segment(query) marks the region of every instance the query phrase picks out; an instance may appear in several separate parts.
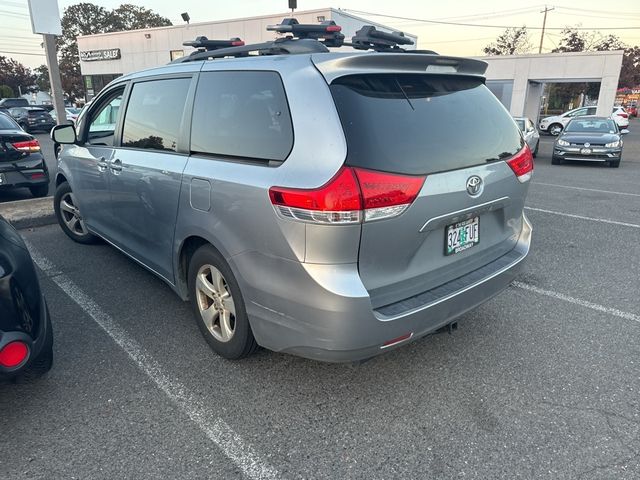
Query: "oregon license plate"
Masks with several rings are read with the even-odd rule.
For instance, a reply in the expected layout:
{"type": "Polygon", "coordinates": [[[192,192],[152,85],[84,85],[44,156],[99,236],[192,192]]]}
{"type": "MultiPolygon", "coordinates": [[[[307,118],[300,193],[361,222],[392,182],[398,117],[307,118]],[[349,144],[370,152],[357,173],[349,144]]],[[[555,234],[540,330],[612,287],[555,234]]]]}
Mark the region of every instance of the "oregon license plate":
{"type": "Polygon", "coordinates": [[[467,220],[446,226],[445,231],[445,255],[450,255],[461,252],[470,248],[479,243],[479,217],[475,217],[467,220]]]}

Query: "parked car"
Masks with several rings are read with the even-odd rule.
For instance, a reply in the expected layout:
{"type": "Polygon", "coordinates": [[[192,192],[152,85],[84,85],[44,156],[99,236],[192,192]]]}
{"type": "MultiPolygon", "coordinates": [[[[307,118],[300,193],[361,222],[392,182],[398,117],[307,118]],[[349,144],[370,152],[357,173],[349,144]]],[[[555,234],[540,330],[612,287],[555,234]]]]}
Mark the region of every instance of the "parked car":
{"type": "Polygon", "coordinates": [[[27,99],[23,98],[5,98],[0,100],[0,108],[4,109],[8,109],[16,107],[28,107],[29,103],[27,99]]]}
{"type": "Polygon", "coordinates": [[[17,123],[10,116],[0,112],[0,190],[12,188],[28,187],[34,197],[43,197],[47,195],[50,181],[48,169],[38,141],[31,135],[23,131],[17,123]]]}
{"type": "Polygon", "coordinates": [[[37,107],[18,107],[9,109],[10,114],[25,132],[37,131],[37,130],[49,132],[56,123],[48,112],[41,108],[37,107]]]}
{"type": "Polygon", "coordinates": [[[619,106],[615,106],[613,109],[611,118],[614,120],[620,129],[626,129],[629,125],[629,115],[627,111],[623,107],[619,106]]]}
{"type": "Polygon", "coordinates": [[[638,107],[636,103],[630,103],[632,104],[627,105],[626,110],[630,117],[638,117],[638,107]]]}
{"type": "Polygon", "coordinates": [[[596,106],[592,106],[588,107],[582,107],[571,110],[557,116],[546,117],[540,120],[539,126],[539,130],[554,136],[556,136],[560,134],[572,118],[587,115],[595,115],[597,108],[596,106]]]}
{"type": "Polygon", "coordinates": [[[23,240],[15,229],[0,216],[0,380],[13,379],[30,380],[49,371],[53,360],[53,335],[51,321],[46,301],[41,291],[33,262],[23,240]]]}
{"type": "Polygon", "coordinates": [[[513,117],[522,132],[525,140],[529,147],[532,152],[533,158],[537,157],[539,147],[539,143],[540,137],[534,123],[529,119],[525,117],[513,117]]]}
{"type": "MultiPolygon", "coordinates": [[[[61,229],[76,242],[89,243],[102,236],[168,283],[182,299],[190,301],[198,326],[210,346],[223,357],[235,359],[249,355],[258,346],[324,361],[354,361],[372,357],[436,331],[506,288],[515,277],[529,251],[531,228],[523,210],[533,167],[531,152],[512,118],[484,83],[485,61],[420,53],[330,52],[322,41],[307,39],[196,52],[174,64],[120,77],[102,90],[74,125],[58,125],[52,132],[52,139],[63,146],[59,154],[54,206],[61,229]],[[239,58],[209,60],[236,54],[239,58]]],[[[370,29],[359,30],[358,46],[384,48],[370,29]]],[[[314,26],[327,40],[339,27],[314,26]]],[[[389,37],[406,43],[405,36],[385,34],[389,37]]],[[[290,24],[287,32],[295,34],[298,27],[290,24]]]]}
{"type": "Polygon", "coordinates": [[[551,164],[557,165],[567,161],[587,161],[608,163],[609,167],[618,168],[622,158],[623,143],[622,136],[629,131],[625,129],[620,130],[614,120],[607,117],[588,116],[572,119],[564,130],[555,141],[551,164]]]}
{"type": "MultiPolygon", "coordinates": [[[[65,107],[66,116],[66,120],[70,121],[75,122],[81,110],[81,109],[73,107],[65,107]]],[[[57,115],[54,108],[54,110],[49,111],[49,113],[55,122],[58,123],[57,119],[57,115]]]]}

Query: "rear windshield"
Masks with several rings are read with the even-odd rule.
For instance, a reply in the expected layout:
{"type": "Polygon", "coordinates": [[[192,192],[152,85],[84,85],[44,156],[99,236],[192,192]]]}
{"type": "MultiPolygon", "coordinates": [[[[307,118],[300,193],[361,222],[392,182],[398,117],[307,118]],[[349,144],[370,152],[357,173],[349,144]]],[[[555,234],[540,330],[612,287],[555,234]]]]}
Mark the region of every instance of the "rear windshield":
{"type": "Polygon", "coordinates": [[[479,78],[418,74],[363,74],[340,77],[331,84],[331,90],[347,140],[347,164],[370,169],[420,175],[469,167],[510,157],[519,151],[523,144],[521,134],[513,119],[479,78]]]}
{"type": "Polygon", "coordinates": [[[0,114],[0,130],[13,130],[18,128],[18,126],[9,118],[6,115],[0,114]]]}

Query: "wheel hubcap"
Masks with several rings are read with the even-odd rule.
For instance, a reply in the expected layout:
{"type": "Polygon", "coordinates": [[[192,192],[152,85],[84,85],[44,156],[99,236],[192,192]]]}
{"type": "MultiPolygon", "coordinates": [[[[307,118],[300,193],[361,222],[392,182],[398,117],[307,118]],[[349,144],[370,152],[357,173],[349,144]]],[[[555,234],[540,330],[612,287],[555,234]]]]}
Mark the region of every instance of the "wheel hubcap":
{"type": "Polygon", "coordinates": [[[204,265],[198,271],[196,278],[196,298],[199,311],[202,319],[206,327],[216,340],[226,343],[231,340],[235,332],[236,318],[235,304],[229,287],[225,279],[219,270],[215,267],[211,265],[204,265]]]}
{"type": "Polygon", "coordinates": [[[60,201],[60,209],[62,216],[64,222],[71,232],[77,235],[86,235],[88,232],[76,203],[75,198],[72,192],[70,192],[63,195],[60,201]]]}

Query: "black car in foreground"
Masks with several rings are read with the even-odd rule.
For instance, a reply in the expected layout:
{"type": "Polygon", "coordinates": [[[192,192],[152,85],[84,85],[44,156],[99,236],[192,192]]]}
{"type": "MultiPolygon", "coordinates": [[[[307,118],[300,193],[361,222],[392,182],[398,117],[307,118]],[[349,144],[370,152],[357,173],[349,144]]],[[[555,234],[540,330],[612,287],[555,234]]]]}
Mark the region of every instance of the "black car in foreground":
{"type": "Polygon", "coordinates": [[[10,114],[23,129],[25,132],[42,131],[48,133],[57,123],[46,109],[39,107],[30,107],[18,107],[9,109],[10,114]]]}
{"type": "Polygon", "coordinates": [[[567,161],[580,161],[603,162],[614,168],[619,167],[622,156],[623,142],[622,137],[628,130],[619,130],[615,121],[608,117],[588,116],[580,116],[571,120],[555,141],[552,158],[552,164],[557,165],[567,161]]]}
{"type": "Polygon", "coordinates": [[[49,173],[38,140],[21,129],[17,123],[10,116],[0,112],[0,190],[7,188],[28,187],[34,197],[43,197],[47,195],[49,186],[49,173]]]}
{"type": "Polygon", "coordinates": [[[50,317],[45,299],[41,292],[33,261],[20,235],[10,224],[0,217],[0,379],[30,380],[43,374],[51,369],[53,358],[53,335],[50,317]]]}

